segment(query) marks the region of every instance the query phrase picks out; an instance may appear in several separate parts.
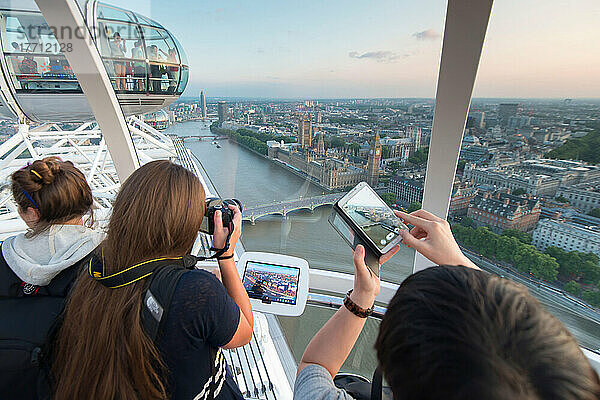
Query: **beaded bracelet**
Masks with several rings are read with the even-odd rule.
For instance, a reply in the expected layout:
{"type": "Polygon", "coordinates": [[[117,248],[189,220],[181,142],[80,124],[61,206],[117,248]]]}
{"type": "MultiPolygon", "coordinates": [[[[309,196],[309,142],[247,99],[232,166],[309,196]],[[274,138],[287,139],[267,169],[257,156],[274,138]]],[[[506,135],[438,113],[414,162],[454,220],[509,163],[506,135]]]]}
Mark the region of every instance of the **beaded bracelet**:
{"type": "Polygon", "coordinates": [[[349,290],[344,299],[344,306],[351,312],[355,315],[361,318],[366,318],[372,314],[374,305],[366,309],[359,306],[350,299],[350,295],[353,291],[353,289],[349,290]]]}

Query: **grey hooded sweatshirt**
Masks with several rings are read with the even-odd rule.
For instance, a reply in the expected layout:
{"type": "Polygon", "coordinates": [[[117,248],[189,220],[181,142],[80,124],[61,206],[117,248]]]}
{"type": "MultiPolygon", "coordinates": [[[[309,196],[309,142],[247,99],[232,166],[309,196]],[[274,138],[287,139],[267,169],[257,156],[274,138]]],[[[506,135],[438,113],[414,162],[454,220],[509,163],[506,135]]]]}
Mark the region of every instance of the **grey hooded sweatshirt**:
{"type": "Polygon", "coordinates": [[[24,233],[6,239],[2,244],[2,254],[12,271],[22,280],[27,283],[38,286],[48,285],[52,279],[62,271],[81,260],[97,247],[104,237],[102,233],[80,225],[53,225],[47,230],[31,238],[26,238],[24,233]]]}

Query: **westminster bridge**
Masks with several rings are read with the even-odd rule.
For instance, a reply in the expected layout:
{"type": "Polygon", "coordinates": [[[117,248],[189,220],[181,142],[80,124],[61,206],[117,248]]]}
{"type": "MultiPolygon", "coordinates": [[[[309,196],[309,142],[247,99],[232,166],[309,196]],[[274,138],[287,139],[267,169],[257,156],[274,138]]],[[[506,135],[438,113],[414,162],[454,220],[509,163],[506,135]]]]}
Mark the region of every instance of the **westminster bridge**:
{"type": "Polygon", "coordinates": [[[257,206],[243,210],[242,214],[243,220],[253,223],[259,218],[269,215],[281,215],[285,217],[290,212],[303,209],[312,211],[317,207],[334,204],[347,193],[336,193],[290,200],[282,201],[270,204],[257,206]]]}

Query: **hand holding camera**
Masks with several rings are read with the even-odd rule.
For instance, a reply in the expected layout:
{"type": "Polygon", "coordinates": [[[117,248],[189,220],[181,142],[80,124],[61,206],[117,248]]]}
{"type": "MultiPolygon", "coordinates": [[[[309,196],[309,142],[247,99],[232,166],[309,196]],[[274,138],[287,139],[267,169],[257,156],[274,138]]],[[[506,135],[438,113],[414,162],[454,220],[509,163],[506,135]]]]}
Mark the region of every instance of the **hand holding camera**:
{"type": "Polygon", "coordinates": [[[203,222],[203,231],[213,235],[213,247],[219,249],[223,248],[229,243],[227,251],[220,256],[227,257],[233,254],[236,244],[241,234],[242,219],[241,204],[238,199],[228,199],[224,200],[218,199],[206,199],[205,225],[203,222]]]}

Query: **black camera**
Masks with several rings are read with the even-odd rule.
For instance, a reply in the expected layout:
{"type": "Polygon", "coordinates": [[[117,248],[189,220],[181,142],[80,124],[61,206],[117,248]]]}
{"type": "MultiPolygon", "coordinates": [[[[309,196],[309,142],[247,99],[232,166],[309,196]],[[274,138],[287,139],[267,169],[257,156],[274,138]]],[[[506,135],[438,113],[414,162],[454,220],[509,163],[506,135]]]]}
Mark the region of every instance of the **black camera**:
{"type": "Polygon", "coordinates": [[[233,218],[233,211],[228,206],[230,205],[237,206],[241,213],[242,209],[242,203],[237,199],[207,198],[205,201],[206,209],[200,230],[211,235],[214,235],[214,215],[217,210],[221,211],[222,215],[222,220],[223,226],[231,229],[233,218]]]}

